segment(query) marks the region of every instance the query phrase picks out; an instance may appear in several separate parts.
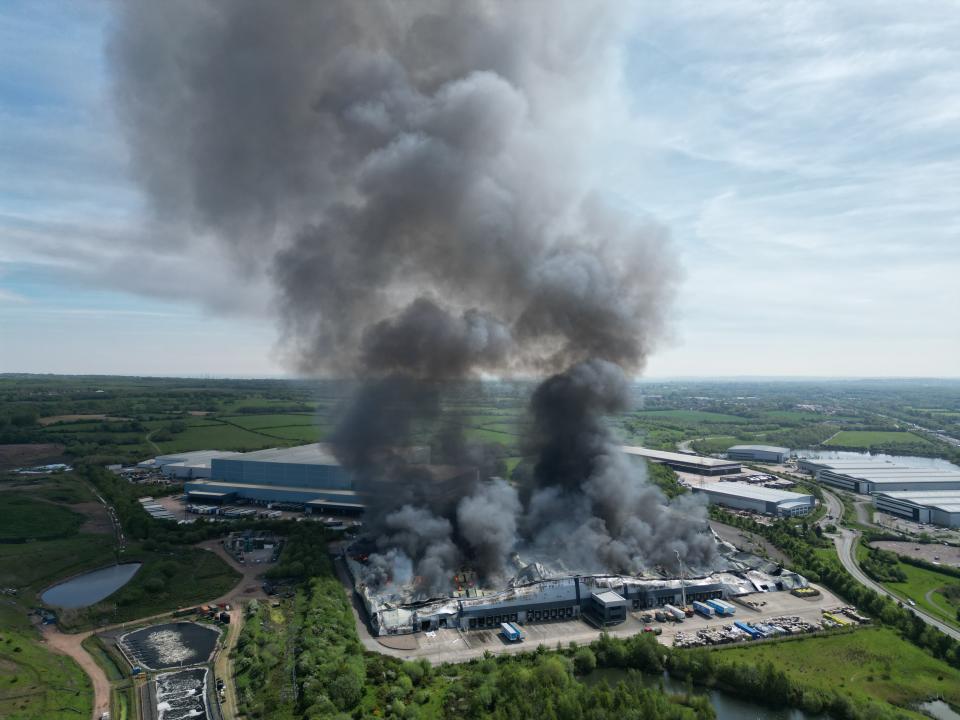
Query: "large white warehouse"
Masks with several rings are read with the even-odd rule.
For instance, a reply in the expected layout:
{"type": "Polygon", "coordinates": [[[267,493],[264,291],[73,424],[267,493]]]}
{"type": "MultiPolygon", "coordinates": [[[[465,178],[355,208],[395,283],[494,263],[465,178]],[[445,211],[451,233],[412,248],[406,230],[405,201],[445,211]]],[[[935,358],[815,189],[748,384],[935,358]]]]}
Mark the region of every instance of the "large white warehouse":
{"type": "Polygon", "coordinates": [[[798,463],[800,468],[814,474],[818,481],[846,490],[863,494],[872,494],[882,492],[907,492],[960,490],[960,471],[934,468],[917,468],[893,463],[867,459],[819,460],[804,459],[798,463]]]}
{"type": "Polygon", "coordinates": [[[718,504],[733,508],[777,516],[791,516],[806,515],[814,509],[816,501],[812,495],[798,493],[757,486],[745,483],[722,482],[707,482],[692,487],[693,492],[707,494],[710,504],[718,504]]]}
{"type": "Polygon", "coordinates": [[[938,491],[925,491],[908,492],[900,491],[880,492],[875,495],[875,502],[878,510],[903,517],[919,523],[927,523],[954,528],[960,527],[960,491],[950,490],[940,490],[938,491]]]}
{"type": "Polygon", "coordinates": [[[726,452],[727,457],[731,460],[764,462],[775,463],[782,463],[789,457],[790,451],[788,448],[765,445],[737,445],[729,448],[726,452]]]}

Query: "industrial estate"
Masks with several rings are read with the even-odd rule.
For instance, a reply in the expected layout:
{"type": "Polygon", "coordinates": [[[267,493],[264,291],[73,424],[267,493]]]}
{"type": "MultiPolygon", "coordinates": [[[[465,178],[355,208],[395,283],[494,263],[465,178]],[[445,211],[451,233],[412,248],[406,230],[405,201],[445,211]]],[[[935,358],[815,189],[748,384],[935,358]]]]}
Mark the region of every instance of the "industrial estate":
{"type": "MultiPolygon", "coordinates": [[[[808,553],[824,553],[836,543],[838,560],[873,570],[884,557],[874,540],[860,558],[844,555],[843,539],[864,526],[907,539],[929,568],[960,565],[951,534],[957,526],[958,473],[949,464],[864,455],[853,457],[824,448],[794,450],[787,443],[727,442],[724,447],[643,445],[635,441],[613,448],[636,473],[694,506],[709,509],[696,532],[714,548],[710,562],[693,562],[671,543],[663,561],[640,563],[634,572],[613,572],[599,559],[516,545],[498,575],[483,575],[466,554],[442,582],[426,583],[411,567],[393,559],[371,527],[371,508],[390,487],[368,477],[360,483],[329,441],[267,444],[290,422],[314,423],[313,414],[257,413],[234,421],[266,428],[260,447],[188,448],[162,447],[166,452],[89,465],[52,461],[12,471],[12,482],[60,488],[75,481],[89,482],[107,505],[104,529],[112,533],[122,565],[98,564],[77,578],[52,575],[35,588],[8,580],[13,599],[27,601],[50,643],[58,643],[76,629],[95,631],[84,648],[63,641],[69,652],[109,659],[123,678],[110,680],[111,694],[97,697],[97,708],[122,716],[158,720],[186,717],[234,720],[258,697],[249,680],[250,647],[270,647],[268,657],[327,636],[318,629],[295,636],[292,629],[312,621],[297,609],[307,603],[341,603],[336,634],[359,638],[364,648],[389,661],[441,664],[556,647],[593,646],[602,636],[619,640],[638,637],[678,652],[698,646],[749,646],[802,636],[814,642],[864,626],[882,627],[883,608],[823,580],[823,569],[781,551],[782,538],[802,538],[808,553]],[[222,568],[182,577],[169,564],[170,537],[200,545],[222,568]],[[849,508],[870,503],[872,526],[857,525],[844,518],[843,503],[849,508]],[[79,601],[75,592],[88,578],[105,587],[79,601]],[[325,578],[322,593],[305,595],[315,573],[325,578]],[[216,585],[202,577],[225,570],[232,573],[216,585]],[[315,554],[307,564],[313,545],[327,558],[327,571],[315,554]]],[[[425,443],[388,449],[414,471],[433,507],[448,507],[478,487],[523,486],[523,467],[499,467],[500,480],[482,476],[480,465],[436,463],[437,448],[425,443]]],[[[930,612],[921,592],[903,591],[896,601],[908,612],[930,612]]],[[[272,682],[292,693],[289,675],[278,658],[272,682]]],[[[198,415],[198,439],[218,421],[198,415]]],[[[207,566],[212,560],[193,556],[187,563],[207,566]]],[[[930,618],[952,630],[943,612],[930,618]]],[[[502,422],[494,411],[486,422],[502,422]]]]}

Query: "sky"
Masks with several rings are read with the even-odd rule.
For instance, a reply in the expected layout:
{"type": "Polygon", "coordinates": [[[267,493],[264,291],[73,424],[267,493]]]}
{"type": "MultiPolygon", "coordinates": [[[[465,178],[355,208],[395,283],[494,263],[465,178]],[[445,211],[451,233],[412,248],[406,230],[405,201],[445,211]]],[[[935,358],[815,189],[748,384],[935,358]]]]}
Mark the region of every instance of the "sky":
{"type": "MultiPolygon", "coordinates": [[[[609,128],[595,152],[594,179],[603,195],[626,212],[654,219],[668,229],[683,272],[667,336],[649,360],[646,376],[959,376],[960,367],[960,6],[940,2],[644,2],[624,57],[623,92],[632,112],[628,123],[609,128]]],[[[227,261],[215,245],[197,240],[151,249],[142,236],[149,209],[132,178],[113,102],[104,46],[111,22],[111,5],[90,2],[5,2],[0,8],[0,372],[35,372],[278,377],[290,372],[279,349],[273,294],[266,272],[218,273],[227,261]]]]}

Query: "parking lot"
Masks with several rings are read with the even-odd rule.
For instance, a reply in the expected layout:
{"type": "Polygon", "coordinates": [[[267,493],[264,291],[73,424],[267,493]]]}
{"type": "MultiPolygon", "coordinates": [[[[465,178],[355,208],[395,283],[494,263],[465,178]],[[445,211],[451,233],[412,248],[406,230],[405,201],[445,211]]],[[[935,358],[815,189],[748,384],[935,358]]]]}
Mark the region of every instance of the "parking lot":
{"type": "MultiPolygon", "coordinates": [[[[445,629],[408,636],[417,643],[414,649],[386,648],[375,641],[364,643],[370,649],[406,659],[426,658],[433,664],[465,661],[482,655],[486,652],[503,653],[531,651],[541,644],[549,648],[567,644],[572,641],[582,644],[590,643],[599,637],[600,631],[580,619],[553,623],[526,624],[520,627],[527,637],[520,643],[507,643],[495,629],[468,631],[445,629]]],[[[678,630],[690,635],[701,628],[727,626],[735,619],[754,623],[785,615],[794,616],[819,623],[823,609],[832,609],[844,604],[835,596],[820,586],[821,596],[811,599],[798,598],[786,592],[758,593],[745,598],[759,605],[759,610],[753,610],[735,602],[737,609],[735,618],[706,618],[698,615],[679,623],[666,622],[649,624],[661,628],[662,633],[658,638],[661,643],[671,646],[678,630]]],[[[607,630],[611,636],[626,637],[642,632],[645,625],[639,612],[631,612],[626,621],[607,630]]]]}
{"type": "Polygon", "coordinates": [[[876,541],[869,544],[873,547],[894,552],[901,555],[918,559],[937,564],[956,567],[960,567],[960,547],[948,546],[938,543],[919,544],[914,542],[892,541],[876,541]]]}

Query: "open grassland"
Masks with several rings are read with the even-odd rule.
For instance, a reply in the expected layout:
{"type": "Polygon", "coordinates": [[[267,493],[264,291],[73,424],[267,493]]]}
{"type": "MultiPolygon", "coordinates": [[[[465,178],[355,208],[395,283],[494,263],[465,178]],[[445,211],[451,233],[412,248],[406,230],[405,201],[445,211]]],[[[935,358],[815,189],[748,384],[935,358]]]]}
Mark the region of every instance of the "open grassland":
{"type": "Polygon", "coordinates": [[[177,433],[171,440],[156,442],[164,453],[183,452],[194,450],[207,449],[246,451],[273,447],[278,444],[277,440],[266,435],[224,423],[195,427],[187,427],[183,432],[177,433]]]}
{"type": "MultiPolygon", "coordinates": [[[[957,614],[960,609],[960,604],[946,595],[943,590],[950,586],[960,586],[960,578],[918,567],[900,561],[896,565],[906,575],[906,582],[882,582],[881,584],[897,596],[905,603],[911,599],[922,609],[954,627],[960,627],[957,614]]],[[[868,551],[863,545],[858,545],[856,551],[859,562],[863,563],[867,556],[868,551]]]]}
{"type": "Polygon", "coordinates": [[[748,423],[748,419],[734,415],[696,410],[657,410],[653,411],[643,411],[635,413],[636,418],[652,421],[662,421],[681,424],[714,423],[748,423]]]}
{"type": "Polygon", "coordinates": [[[277,427],[261,429],[260,433],[276,439],[276,445],[313,443],[327,440],[334,427],[330,425],[305,425],[303,426],[277,427]]]}
{"type": "Polygon", "coordinates": [[[92,712],[92,691],[88,677],[70,658],[50,652],[42,645],[36,632],[27,622],[20,611],[4,603],[0,603],[0,718],[7,720],[58,720],[64,718],[89,718],[92,712]]]}
{"type": "Polygon", "coordinates": [[[692,447],[699,452],[704,453],[717,453],[726,451],[728,448],[739,443],[736,437],[732,436],[713,436],[698,439],[692,443],[692,447]]]}
{"type": "Polygon", "coordinates": [[[75,534],[84,521],[84,517],[60,505],[32,498],[19,493],[9,492],[4,494],[0,503],[0,542],[10,542],[31,539],[64,538],[75,534]]]}
{"type": "Polygon", "coordinates": [[[840,431],[824,443],[825,446],[851,447],[858,448],[869,448],[877,446],[889,447],[895,445],[918,444],[930,444],[925,439],[911,432],[897,431],[840,431]]]}
{"type": "Polygon", "coordinates": [[[825,694],[837,689],[859,700],[878,699],[906,709],[919,702],[940,696],[955,706],[960,704],[960,671],[933,657],[900,638],[893,630],[882,628],[866,628],[847,633],[735,646],[715,651],[714,662],[719,663],[747,662],[752,663],[771,662],[800,684],[825,694]]]}
{"type": "Polygon", "coordinates": [[[96,500],[88,485],[71,473],[56,473],[51,475],[25,475],[13,476],[6,480],[0,480],[0,492],[7,492],[23,494],[33,498],[45,500],[52,502],[70,504],[90,502],[96,500]]]}
{"type": "Polygon", "coordinates": [[[286,413],[284,414],[263,414],[224,416],[217,416],[219,420],[251,430],[270,428],[298,426],[316,426],[318,416],[314,413],[286,413]]]}
{"type": "Polygon", "coordinates": [[[100,534],[80,534],[69,538],[31,542],[22,544],[0,544],[0,586],[20,588],[21,598],[32,592],[38,592],[59,579],[84,571],[113,563],[115,559],[112,536],[100,534]]]}

